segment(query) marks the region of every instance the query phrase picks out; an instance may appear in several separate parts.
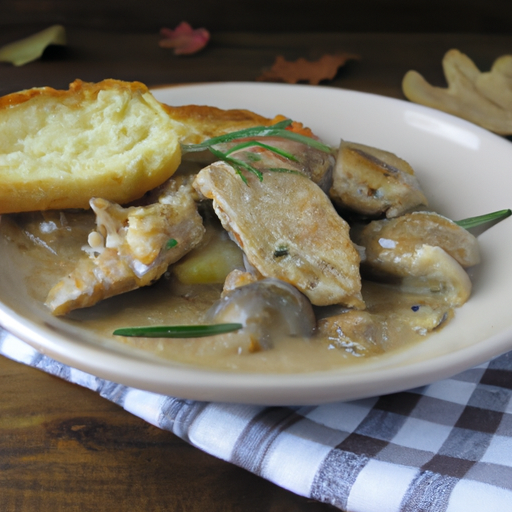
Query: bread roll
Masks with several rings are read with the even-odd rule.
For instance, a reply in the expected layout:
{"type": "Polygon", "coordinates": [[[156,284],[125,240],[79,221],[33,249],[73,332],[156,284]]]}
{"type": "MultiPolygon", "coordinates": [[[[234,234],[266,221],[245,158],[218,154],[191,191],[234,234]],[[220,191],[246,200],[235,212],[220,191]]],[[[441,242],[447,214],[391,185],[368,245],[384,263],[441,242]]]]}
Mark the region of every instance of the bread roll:
{"type": "Polygon", "coordinates": [[[162,183],[176,171],[181,159],[179,143],[174,121],[142,83],[107,80],[94,84],[75,80],[67,91],[44,87],[18,92],[0,98],[0,213],[69,208],[88,208],[91,197],[99,197],[122,204],[135,200],[162,183]]]}

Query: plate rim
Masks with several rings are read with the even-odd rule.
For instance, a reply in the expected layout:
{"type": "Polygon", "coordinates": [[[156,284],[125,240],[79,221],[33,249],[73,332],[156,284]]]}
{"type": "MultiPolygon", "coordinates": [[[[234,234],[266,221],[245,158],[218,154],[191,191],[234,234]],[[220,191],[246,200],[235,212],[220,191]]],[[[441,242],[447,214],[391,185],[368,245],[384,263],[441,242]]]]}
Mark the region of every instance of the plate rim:
{"type": "MultiPolygon", "coordinates": [[[[346,369],[288,374],[242,373],[171,364],[166,360],[133,360],[133,354],[128,355],[121,352],[108,352],[101,363],[91,364],[89,360],[85,361],[70,353],[77,347],[68,339],[62,339],[60,334],[49,340],[45,335],[49,326],[39,326],[34,323],[27,325],[27,319],[7,306],[0,295],[0,326],[41,352],[61,362],[108,380],[112,377],[119,383],[155,392],[162,392],[162,384],[110,368],[110,363],[120,359],[135,364],[143,371],[156,367],[179,376],[198,373],[211,379],[217,390],[203,389],[204,385],[197,386],[192,382],[186,383],[185,388],[173,378],[172,387],[185,398],[208,401],[212,400],[228,402],[239,401],[240,391],[243,391],[243,402],[264,405],[307,405],[375,396],[369,389],[372,382],[377,380],[382,384],[382,375],[388,372],[387,367],[372,371],[370,380],[364,373],[346,369]],[[359,381],[359,391],[352,394],[346,391],[340,394],[340,388],[345,380],[341,372],[359,381]],[[314,388],[306,389],[303,383],[304,396],[297,398],[296,386],[305,382],[314,388]],[[275,396],[274,389],[275,384],[280,384],[281,396],[275,396]],[[336,386],[332,385],[333,375],[340,379],[336,386]],[[369,381],[365,389],[362,381],[366,377],[369,381]],[[238,389],[231,388],[235,383],[238,389]],[[266,379],[259,380],[264,375],[266,379]]],[[[406,383],[413,380],[417,383],[413,387],[451,376],[465,369],[484,362],[476,343],[449,354],[395,368],[396,375],[393,384],[389,382],[380,388],[385,393],[411,389],[406,383]],[[431,366],[433,362],[438,362],[436,377],[432,379],[432,370],[427,371],[426,365],[431,366]],[[460,354],[464,355],[464,362],[460,362],[460,354]]],[[[338,94],[353,95],[362,98],[372,97],[380,101],[395,102],[439,116],[450,121],[509,144],[506,140],[464,120],[445,113],[399,99],[366,92],[320,86],[338,94]]],[[[202,83],[162,85],[150,90],[155,91],[212,87],[227,87],[286,88],[318,90],[318,86],[240,82],[200,82],[202,83]]],[[[486,360],[506,352],[512,348],[512,343],[506,339],[512,339],[512,327],[489,338],[492,347],[486,360]]],[[[80,353],[92,357],[97,353],[99,346],[90,344],[80,347],[80,353]]]]}

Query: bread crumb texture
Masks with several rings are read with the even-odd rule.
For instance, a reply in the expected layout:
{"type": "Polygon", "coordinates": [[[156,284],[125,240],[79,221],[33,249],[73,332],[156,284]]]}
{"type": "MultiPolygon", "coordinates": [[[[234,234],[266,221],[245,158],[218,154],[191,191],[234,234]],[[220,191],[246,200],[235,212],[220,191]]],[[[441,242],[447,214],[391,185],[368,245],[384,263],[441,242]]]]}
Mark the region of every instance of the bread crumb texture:
{"type": "Polygon", "coordinates": [[[0,213],[69,208],[88,208],[91,197],[100,197],[122,204],[135,200],[162,183],[176,171],[181,159],[180,148],[174,122],[160,103],[156,101],[144,84],[137,82],[126,82],[108,79],[96,84],[75,80],[67,91],[44,87],[14,93],[0,98],[0,213]]]}

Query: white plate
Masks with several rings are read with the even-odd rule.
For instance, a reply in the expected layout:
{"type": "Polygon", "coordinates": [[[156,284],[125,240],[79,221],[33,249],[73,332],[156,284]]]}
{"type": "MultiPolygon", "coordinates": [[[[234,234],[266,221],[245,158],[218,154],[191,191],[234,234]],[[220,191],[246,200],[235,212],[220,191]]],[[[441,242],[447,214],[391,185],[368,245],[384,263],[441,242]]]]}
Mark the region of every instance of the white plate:
{"type": "MultiPolygon", "coordinates": [[[[481,235],[482,262],[474,274],[474,290],[471,300],[456,312],[456,318],[439,333],[412,347],[349,369],[308,374],[286,375],[257,375],[210,371],[184,367],[135,352],[97,338],[86,330],[72,327],[48,314],[41,305],[28,298],[13,264],[0,252],[0,324],[39,350],[66,364],[117,382],[153,391],[191,399],[270,404],[307,404],[354,399],[389,393],[423,385],[459,372],[512,349],[512,217],[481,235]]],[[[433,208],[455,220],[506,208],[512,206],[512,143],[458,118],[406,102],[368,94],[322,87],[245,83],[217,83],[156,89],[154,94],[159,100],[172,105],[205,104],[226,108],[246,108],[270,117],[280,113],[301,121],[329,143],[335,144],[342,138],[384,148],[408,160],[415,169],[433,208]]]]}

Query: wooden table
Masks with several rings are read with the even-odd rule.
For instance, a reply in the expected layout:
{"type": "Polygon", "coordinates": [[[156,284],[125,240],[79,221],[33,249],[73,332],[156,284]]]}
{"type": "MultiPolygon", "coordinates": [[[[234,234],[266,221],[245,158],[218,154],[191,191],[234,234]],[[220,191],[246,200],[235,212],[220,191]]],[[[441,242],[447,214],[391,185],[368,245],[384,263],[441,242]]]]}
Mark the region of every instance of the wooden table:
{"type": "MultiPolygon", "coordinates": [[[[230,511],[328,511],[333,507],[299,497],[232,465],[216,459],[190,446],[170,433],[162,431],[133,416],[89,391],[0,357],[0,510],[30,512],[62,511],[73,512],[230,511]]],[[[0,64],[0,95],[28,87],[48,85],[64,89],[75,77],[94,82],[108,77],[146,82],[150,87],[163,84],[216,81],[252,81],[281,54],[289,60],[300,57],[317,58],[323,53],[345,51],[361,55],[361,60],[348,63],[328,85],[402,98],[401,79],[408,69],[417,69],[433,84],[444,86],[440,59],[449,48],[457,48],[471,56],[482,70],[488,69],[495,57],[512,52],[512,35],[444,34],[387,34],[313,33],[293,34],[215,33],[208,48],[193,57],[176,57],[170,51],[158,48],[158,34],[129,32],[113,33],[74,29],[68,32],[69,44],[67,50],[53,52],[42,60],[17,68],[0,64]]],[[[1,30],[0,45],[35,31],[27,27],[1,30]]]]}

